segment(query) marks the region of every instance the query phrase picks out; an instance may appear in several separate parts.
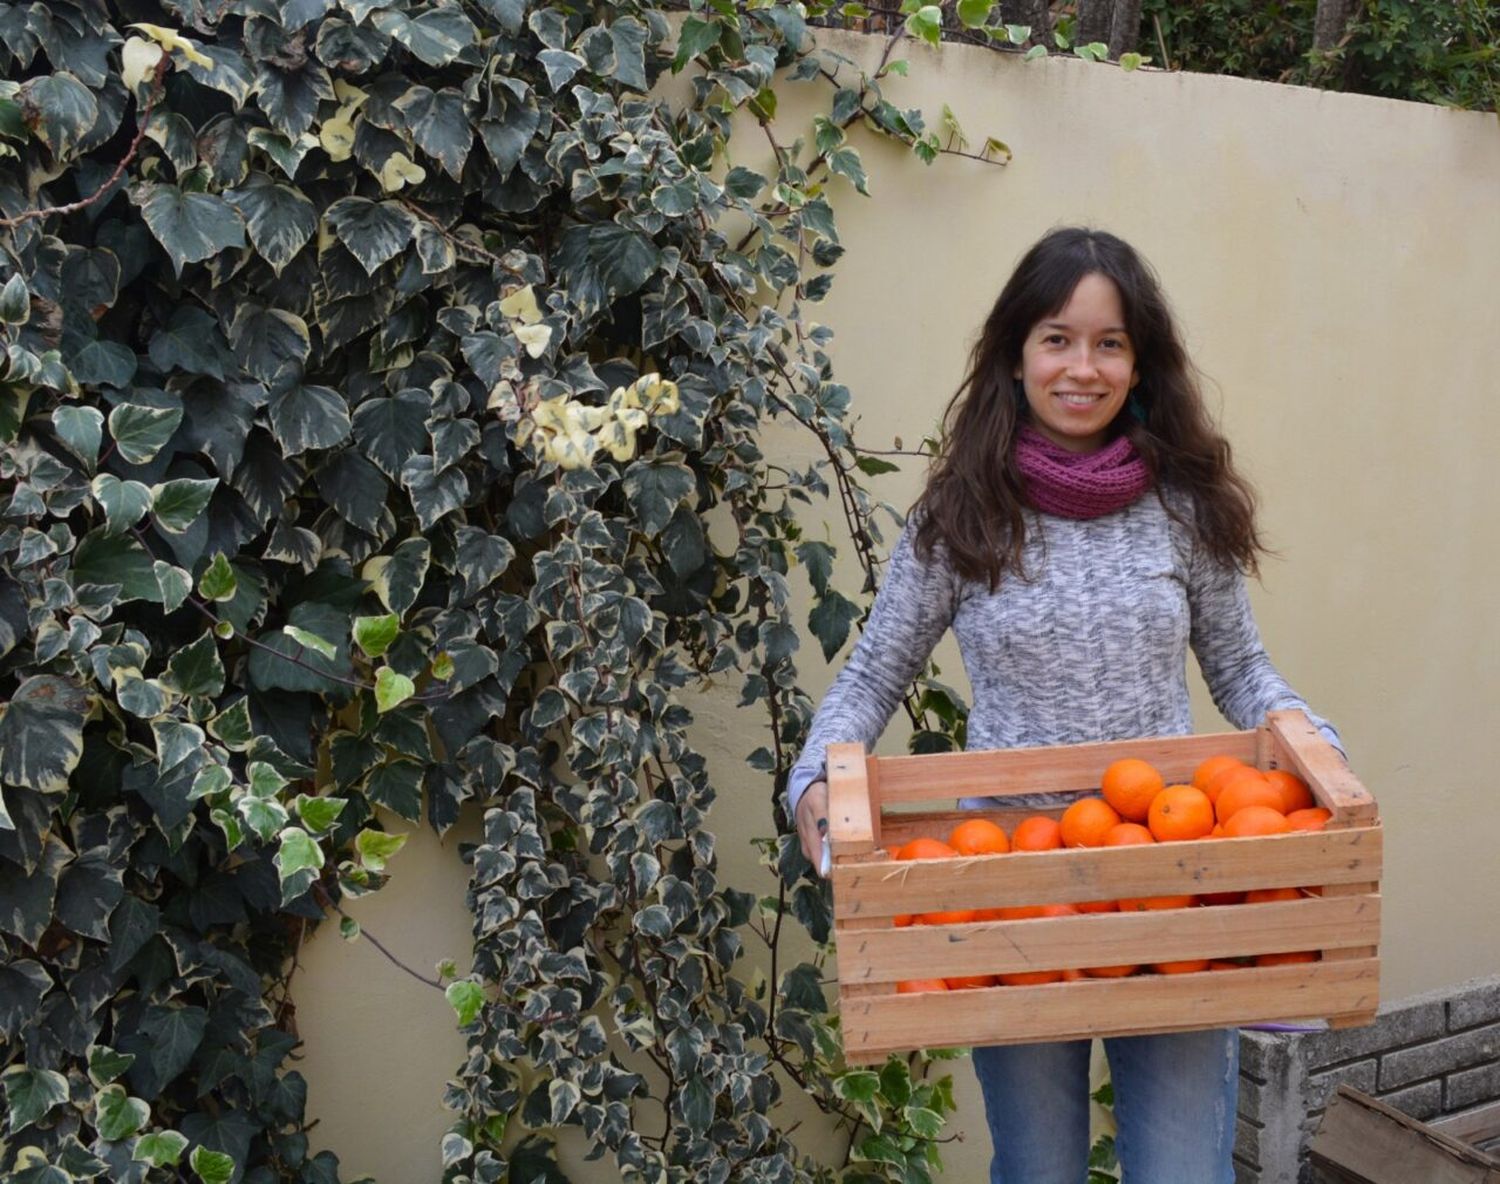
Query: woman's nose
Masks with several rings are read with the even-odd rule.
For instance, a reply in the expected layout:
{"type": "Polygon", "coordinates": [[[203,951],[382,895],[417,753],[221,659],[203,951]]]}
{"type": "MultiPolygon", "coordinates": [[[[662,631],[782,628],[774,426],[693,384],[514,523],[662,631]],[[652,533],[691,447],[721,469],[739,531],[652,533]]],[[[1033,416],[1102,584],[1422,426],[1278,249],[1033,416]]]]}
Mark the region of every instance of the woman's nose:
{"type": "Polygon", "coordinates": [[[1068,370],[1070,374],[1079,375],[1091,375],[1096,373],[1097,369],[1092,352],[1086,345],[1080,345],[1072,353],[1068,360],[1068,370]]]}

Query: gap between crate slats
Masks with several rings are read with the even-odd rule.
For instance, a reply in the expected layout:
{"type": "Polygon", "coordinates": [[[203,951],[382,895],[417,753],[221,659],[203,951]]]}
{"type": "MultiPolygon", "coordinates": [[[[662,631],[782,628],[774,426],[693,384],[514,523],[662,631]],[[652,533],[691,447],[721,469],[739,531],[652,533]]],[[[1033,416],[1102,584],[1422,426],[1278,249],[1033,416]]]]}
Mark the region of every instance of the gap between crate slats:
{"type": "Polygon", "coordinates": [[[1380,897],[1365,896],[1205,907],[1142,912],[1090,914],[1077,916],[841,932],[837,954],[839,982],[847,985],[1129,964],[1373,946],[1379,939],[1380,897]]]}

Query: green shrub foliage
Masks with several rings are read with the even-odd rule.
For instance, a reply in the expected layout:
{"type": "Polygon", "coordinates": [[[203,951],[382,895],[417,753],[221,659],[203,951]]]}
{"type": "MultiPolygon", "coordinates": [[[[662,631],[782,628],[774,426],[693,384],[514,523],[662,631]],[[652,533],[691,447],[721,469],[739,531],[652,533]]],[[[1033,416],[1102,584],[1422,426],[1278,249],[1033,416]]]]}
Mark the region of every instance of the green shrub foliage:
{"type": "MultiPolygon", "coordinates": [[[[689,740],[692,695],[709,681],[740,688],[768,739],[749,759],[763,776],[767,816],[810,716],[793,663],[805,635],[833,655],[855,628],[872,583],[848,596],[833,587],[830,543],[801,536],[793,508],[833,494],[867,573],[879,538],[858,476],[887,466],[854,450],[815,312],[840,254],[833,195],[867,188],[848,130],[859,123],[933,157],[938,138],[879,94],[902,29],[865,73],[813,42],[799,5],[715,3],[669,20],[650,3],[584,5],[507,0],[19,0],[0,4],[0,477],[0,695],[0,1011],[6,1115],[0,1175],[23,1184],[76,1180],[337,1181],[337,1159],[309,1151],[290,994],[296,947],[311,926],[389,878],[412,826],[451,827],[467,802],[485,809],[472,860],[473,970],[440,976],[470,1047],[446,1096],[456,1121],[440,1152],[447,1180],[556,1181],[555,1132],[570,1126],[626,1180],[926,1180],[952,1092],[921,1058],[853,1072],[842,1065],[821,963],[771,963],[772,981],[743,968],[746,942],[777,944],[789,919],[827,941],[829,901],[788,839],[764,842],[770,896],[734,889],[718,876],[710,767],[689,740]],[[775,113],[778,86],[820,87],[826,113],[762,175],[730,158],[731,116],[752,128],[775,113]],[[796,1147],[776,1109],[790,1084],[847,1121],[839,1146],[796,1147]],[[772,418],[800,425],[821,458],[804,470],[772,463],[757,441],[772,418]],[[791,567],[805,568],[816,597],[810,623],[789,611],[791,567]],[[647,93],[671,69],[672,103],[647,93]]],[[[962,707],[932,682],[908,706],[924,748],[954,743],[962,707]]]]}

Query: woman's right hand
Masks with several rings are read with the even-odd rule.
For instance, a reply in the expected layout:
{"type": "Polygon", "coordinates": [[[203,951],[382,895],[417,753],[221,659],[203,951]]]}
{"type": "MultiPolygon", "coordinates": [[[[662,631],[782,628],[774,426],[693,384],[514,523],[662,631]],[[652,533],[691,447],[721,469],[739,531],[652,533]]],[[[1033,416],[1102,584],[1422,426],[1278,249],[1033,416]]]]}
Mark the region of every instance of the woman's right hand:
{"type": "Polygon", "coordinates": [[[794,815],[803,853],[811,865],[815,874],[820,873],[824,837],[828,834],[828,787],[826,781],[821,780],[810,783],[798,802],[794,815]]]}

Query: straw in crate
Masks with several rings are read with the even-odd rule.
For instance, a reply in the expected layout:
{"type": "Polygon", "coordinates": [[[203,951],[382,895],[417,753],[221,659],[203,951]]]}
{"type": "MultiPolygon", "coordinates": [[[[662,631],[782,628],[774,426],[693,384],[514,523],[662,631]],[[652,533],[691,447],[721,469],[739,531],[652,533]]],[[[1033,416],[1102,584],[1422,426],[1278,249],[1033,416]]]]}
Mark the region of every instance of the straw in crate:
{"type": "Polygon", "coordinates": [[[831,745],[828,754],[833,892],[841,1019],[848,1060],[860,1064],[914,1048],[1018,1043],[1232,1026],[1318,1017],[1337,1027],[1370,1023],[1378,1005],[1381,832],[1375,801],[1301,711],[1270,712],[1262,728],[1242,732],[1026,749],[893,757],[866,756],[861,745],[831,745]],[[1285,768],[1301,776],[1330,817],[1322,831],[1099,848],[1081,848],[898,862],[889,853],[914,836],[940,837],[963,818],[989,817],[1009,831],[1028,811],[904,811],[896,808],[954,798],[1095,789],[1110,762],[1132,756],[1156,765],[1168,783],[1189,781],[1199,762],[1222,752],[1262,769],[1285,768]],[[1267,903],[896,927],[898,915],[1183,894],[1202,895],[1281,887],[1315,888],[1318,894],[1267,903]],[[1149,975],[899,995],[898,981],[1228,958],[1317,950],[1318,961],[1171,975],[1149,975]]]}

